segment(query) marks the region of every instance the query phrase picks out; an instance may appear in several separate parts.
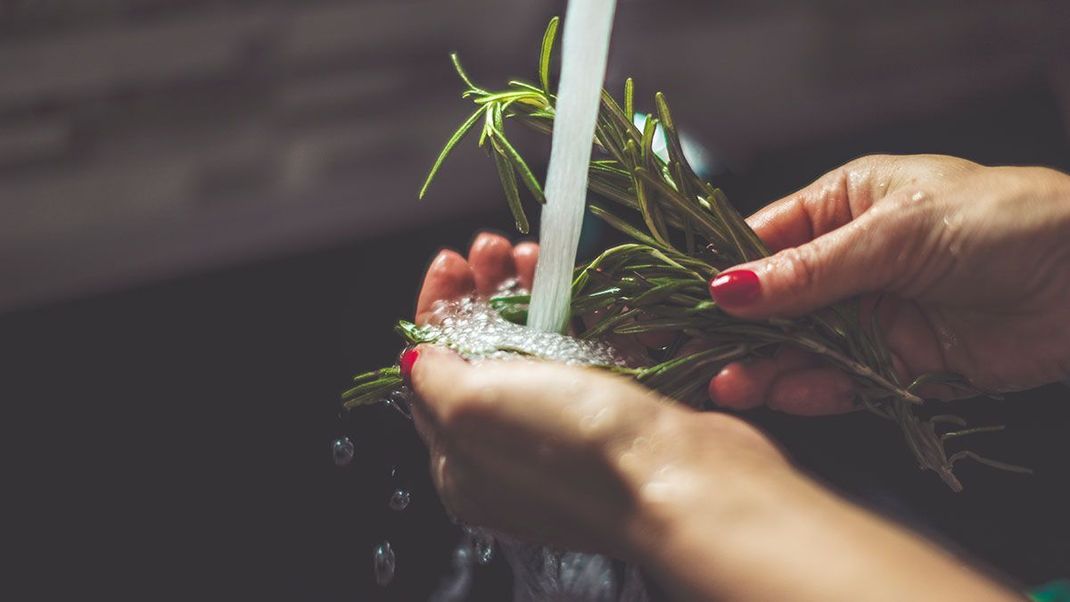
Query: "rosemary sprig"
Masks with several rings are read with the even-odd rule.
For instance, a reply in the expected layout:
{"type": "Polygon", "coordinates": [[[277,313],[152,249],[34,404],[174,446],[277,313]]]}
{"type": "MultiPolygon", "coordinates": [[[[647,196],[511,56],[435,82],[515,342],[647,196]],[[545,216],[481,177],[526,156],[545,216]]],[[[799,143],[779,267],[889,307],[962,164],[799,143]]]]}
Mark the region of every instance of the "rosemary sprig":
{"type": "MultiPolygon", "coordinates": [[[[668,331],[703,342],[704,350],[681,357],[659,358],[653,351],[635,367],[606,366],[682,402],[700,406],[706,402],[705,384],[729,361],[768,354],[779,345],[792,345],[820,356],[855,379],[859,405],[900,425],[906,442],[922,468],[933,470],[956,492],[963,487],[952,471],[957,461],[970,459],[998,468],[1020,472],[1029,470],[984,458],[967,449],[948,455],[944,442],[1000,427],[985,427],[937,433],[937,424],[966,425],[959,417],[940,416],[925,420],[918,411],[925,402],[919,395],[920,386],[936,382],[979,393],[958,375],[926,374],[905,387],[898,380],[877,323],[862,324],[856,299],[801,318],[744,322],[721,311],[708,296],[707,282],[725,268],[769,255],[769,251],[720,190],[698,177],[684,156],[676,124],[664,94],[655,94],[656,115],[647,117],[641,130],[635,123],[634,82],[626,80],[623,107],[607,92],[603,92],[594,145],[601,157],[590,164],[589,188],[615,207],[600,201],[589,204],[591,213],[635,241],[609,249],[587,264],[577,268],[572,288],[572,315],[600,315],[590,322],[576,321],[576,337],[625,337],[652,331],[668,331]],[[663,157],[653,150],[657,135],[664,136],[667,150],[663,157]]],[[[537,84],[511,80],[505,90],[493,91],[476,86],[453,54],[451,60],[466,88],[461,96],[475,103],[475,111],[453,134],[435,162],[420,192],[421,199],[452,149],[481,122],[479,144],[492,155],[518,230],[526,234],[529,225],[519,195],[518,179],[538,202],[546,202],[539,181],[506,136],[504,124],[511,120],[548,135],[552,130],[556,98],[550,89],[550,65],[558,23],[556,16],[548,25],[539,55],[537,84]]],[[[347,409],[375,401],[401,382],[395,367],[360,375],[343,397],[347,409]]],[[[492,306],[507,319],[523,324],[527,317],[527,296],[492,298],[492,306]]],[[[403,321],[398,330],[410,344],[428,340],[426,331],[403,321]]]]}

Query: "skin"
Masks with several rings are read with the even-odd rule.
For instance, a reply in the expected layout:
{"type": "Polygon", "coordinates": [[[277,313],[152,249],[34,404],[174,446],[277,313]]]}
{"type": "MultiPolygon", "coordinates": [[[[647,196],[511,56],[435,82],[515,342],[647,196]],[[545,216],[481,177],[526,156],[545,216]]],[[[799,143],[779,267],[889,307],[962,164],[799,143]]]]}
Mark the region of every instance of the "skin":
{"type": "MultiPolygon", "coordinates": [[[[719,413],[699,413],[674,405],[629,381],[591,370],[525,361],[468,363],[446,350],[423,346],[412,372],[415,423],[431,452],[432,477],[448,510],[462,520],[568,548],[606,552],[644,565],[673,598],[683,600],[1013,600],[1022,598],[925,540],[837,497],[796,470],[769,439],[739,418],[719,413]]],[[[1065,233],[1070,232],[1070,186],[1058,172],[988,168],[946,157],[878,158],[855,161],[750,218],[761,236],[782,254],[750,267],[761,276],[762,294],[751,306],[729,310],[743,317],[797,314],[856,293],[888,289],[896,298],[880,305],[882,324],[904,372],[961,366],[997,388],[1035,384],[1067,375],[1066,343],[1060,357],[1048,340],[1068,341],[1067,298],[1065,233]],[[1024,332],[1038,336],[1012,345],[994,335],[1024,332]],[[955,343],[950,350],[934,319],[951,330],[955,343]],[[954,245],[954,260],[940,257],[954,245]],[[945,217],[957,227],[940,229],[945,217]]],[[[710,383],[716,401],[737,408],[765,403],[786,411],[814,414],[842,411],[851,383],[805,355],[786,350],[774,359],[729,366],[710,383]]],[[[475,240],[467,258],[446,249],[430,265],[418,303],[417,321],[426,321],[436,300],[493,290],[502,279],[514,277],[530,287],[538,247],[484,232],[475,240]]]]}
{"type": "MultiPolygon", "coordinates": [[[[881,293],[878,318],[903,382],[929,372],[955,372],[985,391],[1000,392],[1020,390],[1070,378],[1070,218],[1070,176],[1045,168],[989,167],[948,156],[872,156],[856,160],[819,178],[811,185],[762,209],[747,220],[776,255],[735,268],[757,272],[761,283],[760,298],[744,307],[723,307],[741,318],[800,315],[859,294],[870,308],[881,293]]],[[[810,415],[838,413],[853,410],[853,386],[846,376],[795,350],[784,349],[776,359],[731,364],[709,384],[711,399],[726,408],[747,409],[763,404],[790,413],[810,415]]],[[[944,398],[956,397],[956,391],[931,386],[924,394],[944,398]]]]}

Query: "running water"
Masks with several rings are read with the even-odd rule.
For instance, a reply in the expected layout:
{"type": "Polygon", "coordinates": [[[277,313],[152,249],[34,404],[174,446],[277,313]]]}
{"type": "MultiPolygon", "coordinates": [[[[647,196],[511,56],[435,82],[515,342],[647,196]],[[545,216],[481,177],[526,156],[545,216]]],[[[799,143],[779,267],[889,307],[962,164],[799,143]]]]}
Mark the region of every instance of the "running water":
{"type": "Polygon", "coordinates": [[[540,232],[541,249],[532,291],[528,326],[543,332],[564,332],[569,316],[571,284],[585,205],[588,172],[595,127],[606,68],[610,34],[617,0],[582,0],[569,2],[564,22],[561,69],[553,131],[551,152],[545,189],[547,202],[541,213],[540,232]]]}
{"type": "MultiPolygon", "coordinates": [[[[646,602],[648,597],[639,569],[599,555],[566,551],[525,542],[480,528],[465,527],[465,533],[454,554],[454,571],[432,598],[432,602],[460,602],[467,599],[476,566],[491,562],[496,547],[512,570],[514,583],[513,602],[646,602]]],[[[468,297],[439,303],[425,332],[439,344],[450,348],[469,360],[539,358],[544,360],[575,365],[602,366],[625,365],[625,360],[619,352],[603,342],[579,340],[562,334],[540,332],[508,322],[483,298],[468,297]]]]}
{"type": "MultiPolygon", "coordinates": [[[[503,353],[496,349],[522,350],[524,354],[569,363],[604,365],[620,362],[612,351],[562,336],[545,333],[564,333],[569,319],[572,278],[585,206],[589,165],[607,58],[616,0],[581,0],[569,2],[564,22],[561,75],[559,83],[549,166],[545,189],[547,202],[541,214],[540,254],[531,295],[527,329],[513,327],[486,306],[468,299],[446,309],[439,324],[441,336],[464,355],[490,358],[503,353]]],[[[599,555],[569,552],[501,537],[496,538],[514,575],[514,602],[644,602],[648,598],[638,568],[625,566],[599,555]]],[[[471,560],[461,571],[436,600],[461,600],[471,578],[471,560]]],[[[492,544],[482,548],[477,540],[463,545],[474,546],[461,555],[465,558],[493,551],[492,544]]]]}
{"type": "MultiPolygon", "coordinates": [[[[472,360],[530,356],[569,364],[607,366],[625,364],[620,354],[607,344],[564,337],[570,314],[571,286],[586,199],[588,172],[616,0],[581,0],[569,2],[564,23],[561,73],[546,188],[547,204],[542,213],[540,237],[541,251],[530,299],[527,328],[507,322],[484,300],[470,297],[438,305],[432,324],[425,327],[435,340],[472,360]]],[[[475,566],[491,563],[497,546],[514,574],[513,602],[646,602],[648,597],[639,568],[600,555],[570,552],[520,541],[479,528],[466,527],[453,556],[453,572],[432,595],[431,602],[459,602],[468,598],[475,566]]],[[[396,560],[390,542],[385,542],[374,551],[375,580],[384,587],[392,581],[396,560]]],[[[409,492],[399,489],[390,498],[389,507],[400,512],[409,504],[409,492]]],[[[408,394],[402,390],[386,400],[408,417],[408,394]]]]}

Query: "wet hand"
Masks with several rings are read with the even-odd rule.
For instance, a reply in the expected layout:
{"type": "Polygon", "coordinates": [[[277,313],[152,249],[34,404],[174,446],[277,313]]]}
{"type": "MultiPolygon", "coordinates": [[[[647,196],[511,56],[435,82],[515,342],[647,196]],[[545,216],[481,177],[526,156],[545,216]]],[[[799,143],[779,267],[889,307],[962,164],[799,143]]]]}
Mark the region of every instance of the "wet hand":
{"type": "MultiPolygon", "coordinates": [[[[517,360],[469,364],[446,350],[423,347],[404,361],[418,398],[413,406],[414,419],[431,452],[432,477],[448,509],[462,520],[573,549],[601,551],[642,564],[675,600],[853,599],[872,594],[876,582],[883,599],[939,599],[1002,600],[1016,598],[922,541],[833,496],[793,469],[765,436],[737,418],[717,413],[698,413],[671,404],[629,381],[593,370],[517,360]],[[833,571],[824,563],[826,558],[841,559],[833,571]]],[[[511,277],[530,288],[538,249],[533,243],[510,244],[504,237],[482,233],[473,244],[466,259],[453,251],[442,251],[428,270],[417,308],[417,322],[430,320],[434,303],[473,293],[489,294],[511,277]]]]}
{"type": "Polygon", "coordinates": [[[412,406],[417,428],[431,451],[431,476],[448,511],[464,521],[501,530],[528,540],[550,543],[573,549],[606,552],[638,561],[657,544],[670,517],[689,512],[716,512],[721,503],[727,515],[732,504],[751,505],[730,492],[751,491],[741,484],[792,473],[777,448],[752,427],[731,416],[685,410],[624,378],[594,370],[526,360],[469,362],[442,348],[421,346],[411,371],[411,382],[418,398],[412,406]]]}
{"type": "MultiPolygon", "coordinates": [[[[878,295],[884,296],[876,310],[897,370],[906,383],[924,372],[956,372],[986,391],[1005,391],[1033,387],[1070,377],[1070,176],[1042,168],[985,167],[962,159],[942,156],[874,156],[856,160],[826,175],[802,190],[763,209],[747,220],[775,253],[772,257],[736,267],[715,280],[710,291],[725,311],[744,318],[800,315],[852,296],[863,295],[863,306],[872,308],[878,295]]],[[[798,350],[784,349],[776,358],[732,363],[710,382],[711,398],[725,408],[746,409],[763,404],[800,415],[835,413],[853,409],[853,382],[845,375],[798,350]]],[[[955,392],[937,388],[926,393],[950,398],[955,392]]]]}
{"type": "Polygon", "coordinates": [[[515,277],[520,287],[530,290],[538,257],[538,244],[523,241],[515,246],[504,237],[486,231],[476,236],[469,249],[467,258],[450,249],[441,250],[427,269],[418,299],[415,319],[417,324],[425,324],[431,318],[436,302],[452,300],[471,294],[490,295],[499,289],[504,282],[515,277]]]}
{"type": "Polygon", "coordinates": [[[412,405],[415,425],[431,451],[431,476],[447,510],[461,520],[566,549],[601,552],[639,564],[676,600],[971,600],[1013,601],[1019,597],[966,567],[963,562],[907,532],[841,500],[799,474],[762,434],[733,416],[678,407],[626,379],[595,370],[524,360],[505,360],[469,363],[445,349],[421,346],[409,374],[417,398],[412,405]]]}

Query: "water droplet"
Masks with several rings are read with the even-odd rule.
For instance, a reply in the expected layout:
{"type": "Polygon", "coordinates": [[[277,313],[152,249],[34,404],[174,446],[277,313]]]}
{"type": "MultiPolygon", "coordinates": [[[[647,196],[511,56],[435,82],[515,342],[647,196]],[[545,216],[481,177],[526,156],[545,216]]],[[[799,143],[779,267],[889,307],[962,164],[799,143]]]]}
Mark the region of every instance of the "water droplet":
{"type": "Polygon", "coordinates": [[[353,443],[349,437],[341,437],[334,440],[331,444],[332,455],[336,466],[343,467],[351,463],[354,457],[355,448],[353,443]]]}
{"type": "Polygon", "coordinates": [[[475,545],[475,551],[477,562],[482,565],[486,565],[490,563],[494,556],[494,546],[493,541],[477,541],[475,545]]]}
{"type": "Polygon", "coordinates": [[[484,530],[476,528],[466,527],[465,530],[468,535],[472,550],[476,560],[480,565],[486,565],[490,563],[494,555],[494,538],[490,533],[484,530]]]}
{"type": "Polygon", "coordinates": [[[472,562],[472,548],[466,543],[462,543],[455,548],[453,554],[453,561],[454,567],[458,569],[471,566],[472,562]]]}
{"type": "Polygon", "coordinates": [[[377,584],[381,586],[387,586],[392,580],[394,575],[396,564],[396,559],[395,554],[390,543],[387,541],[379,545],[374,551],[373,560],[375,576],[377,584]]]}
{"type": "Polygon", "coordinates": [[[395,409],[407,418],[411,419],[410,394],[407,388],[403,388],[397,390],[391,391],[383,401],[389,406],[395,409]]]}
{"type": "Polygon", "coordinates": [[[475,552],[478,563],[482,565],[486,565],[490,563],[494,556],[494,551],[493,542],[477,542],[475,552]]]}
{"type": "Polygon", "coordinates": [[[390,509],[396,511],[401,511],[407,508],[411,501],[411,494],[409,491],[402,489],[397,489],[392,493],[388,504],[390,509]]]}

